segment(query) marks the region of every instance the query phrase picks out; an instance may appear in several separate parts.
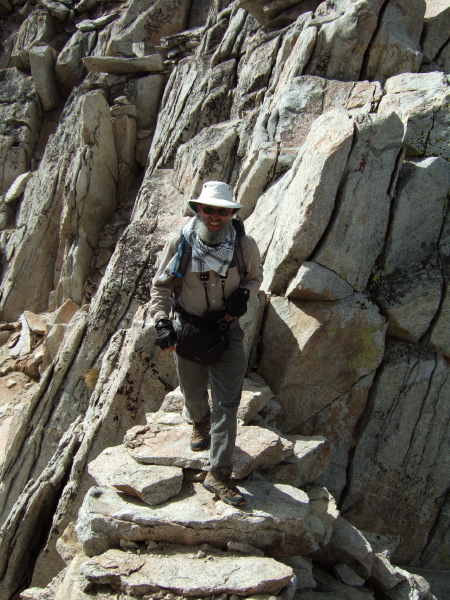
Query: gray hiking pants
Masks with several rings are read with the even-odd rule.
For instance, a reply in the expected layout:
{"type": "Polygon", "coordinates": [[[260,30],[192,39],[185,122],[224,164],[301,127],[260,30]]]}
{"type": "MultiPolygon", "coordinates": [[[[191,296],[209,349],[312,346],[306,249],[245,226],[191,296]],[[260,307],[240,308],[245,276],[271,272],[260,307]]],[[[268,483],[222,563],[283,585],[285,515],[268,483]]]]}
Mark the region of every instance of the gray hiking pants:
{"type": "Polygon", "coordinates": [[[230,325],[228,336],[230,341],[229,346],[218,363],[211,366],[202,365],[182,358],[174,353],[179,383],[184,397],[184,408],[183,415],[186,420],[197,423],[211,418],[211,427],[210,470],[222,469],[227,470],[232,468],[232,457],[235,445],[237,425],[237,413],[241,397],[243,380],[247,366],[247,359],[242,340],[244,335],[237,318],[230,325]],[[207,385],[211,383],[212,413],[209,407],[207,385]]]}

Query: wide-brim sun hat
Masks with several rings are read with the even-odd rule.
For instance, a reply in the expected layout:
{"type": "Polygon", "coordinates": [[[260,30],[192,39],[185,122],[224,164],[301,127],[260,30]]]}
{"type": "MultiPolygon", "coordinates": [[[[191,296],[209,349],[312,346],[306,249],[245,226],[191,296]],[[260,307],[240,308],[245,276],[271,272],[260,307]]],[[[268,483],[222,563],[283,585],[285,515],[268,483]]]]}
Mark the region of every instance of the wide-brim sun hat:
{"type": "Polygon", "coordinates": [[[198,199],[192,199],[188,201],[189,206],[193,212],[197,213],[197,203],[216,207],[233,209],[234,214],[235,213],[244,206],[234,201],[231,187],[226,183],[215,181],[211,181],[204,184],[200,195],[198,199]]]}

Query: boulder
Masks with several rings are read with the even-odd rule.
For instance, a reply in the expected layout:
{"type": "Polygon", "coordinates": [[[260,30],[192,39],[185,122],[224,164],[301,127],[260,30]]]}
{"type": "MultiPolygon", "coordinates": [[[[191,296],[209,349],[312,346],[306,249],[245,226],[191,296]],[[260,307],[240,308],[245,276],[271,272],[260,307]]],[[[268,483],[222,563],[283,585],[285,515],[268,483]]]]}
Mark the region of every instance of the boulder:
{"type": "Polygon", "coordinates": [[[264,330],[262,336],[262,353],[258,371],[271,388],[283,409],[277,419],[281,431],[291,431],[328,406],[332,401],[348,392],[360,378],[376,370],[381,361],[384,351],[385,323],[375,306],[361,294],[354,294],[348,298],[333,302],[301,301],[272,297],[268,306],[264,330]],[[289,362],[284,358],[289,355],[289,362]]]}
{"type": "Polygon", "coordinates": [[[283,292],[303,261],[307,259],[315,247],[327,226],[333,209],[336,193],[345,165],[353,136],[353,122],[346,113],[339,111],[331,111],[316,119],[291,170],[266,192],[260,198],[254,211],[247,221],[248,225],[247,229],[257,242],[264,260],[265,274],[262,289],[279,294],[283,292]],[[321,177],[324,169],[327,173],[327,178],[321,177]]]}
{"type": "Polygon", "coordinates": [[[64,47],[58,55],[55,67],[55,71],[61,93],[64,97],[68,96],[73,88],[80,84],[83,79],[86,72],[82,59],[91,53],[95,44],[96,38],[96,34],[92,32],[84,33],[78,30],[70,38],[64,47]]]}
{"type": "Polygon", "coordinates": [[[70,10],[68,6],[64,3],[57,0],[38,0],[38,3],[46,9],[57,19],[61,21],[65,21],[70,15],[70,10]]]}
{"type": "Polygon", "coordinates": [[[248,157],[242,169],[234,191],[237,202],[243,205],[244,208],[240,210],[239,215],[243,219],[249,215],[254,209],[258,200],[272,179],[278,156],[278,147],[276,143],[268,142],[263,142],[248,157]]]}
{"type": "Polygon", "coordinates": [[[353,289],[347,282],[332,271],[323,267],[315,262],[304,262],[293,279],[291,281],[286,291],[286,296],[293,299],[306,300],[329,300],[331,301],[345,298],[353,293],[353,289]]]}
{"type": "Polygon", "coordinates": [[[162,590],[189,597],[196,597],[224,593],[245,596],[253,594],[278,594],[289,582],[293,575],[292,569],[270,558],[233,556],[229,557],[224,553],[218,555],[213,553],[200,558],[192,551],[174,555],[170,553],[160,553],[147,556],[138,556],[115,550],[109,550],[105,553],[91,559],[81,565],[80,572],[90,583],[85,589],[89,589],[94,584],[113,584],[114,588],[129,594],[145,594],[162,590]]]}
{"type": "Polygon", "coordinates": [[[13,183],[5,194],[4,199],[5,204],[9,204],[20,198],[24,191],[28,182],[33,176],[33,172],[28,172],[20,175],[15,179],[13,183]]]}
{"type": "Polygon", "coordinates": [[[362,69],[365,54],[377,26],[379,13],[383,3],[382,0],[357,0],[351,3],[346,3],[344,11],[337,3],[322,3],[319,7],[311,24],[320,26],[318,32],[313,54],[305,72],[329,79],[336,79],[346,81],[358,80],[362,69]]]}
{"type": "Polygon", "coordinates": [[[141,464],[132,459],[123,445],[105,449],[88,467],[88,472],[94,479],[96,484],[103,487],[108,486],[112,487],[131,496],[137,497],[150,505],[157,505],[180,493],[183,480],[183,474],[181,469],[174,467],[167,467],[141,464]]]}
{"type": "Polygon", "coordinates": [[[26,320],[27,325],[32,332],[40,336],[45,335],[46,331],[46,324],[44,320],[39,316],[29,311],[24,311],[24,316],[26,320]]]}
{"type": "Polygon", "coordinates": [[[338,397],[322,410],[298,427],[296,431],[306,436],[324,436],[328,442],[331,454],[329,465],[323,473],[317,476],[317,483],[324,486],[339,500],[342,492],[345,488],[347,482],[349,458],[357,436],[357,425],[364,412],[375,374],[372,372],[362,377],[353,385],[349,391],[338,397]]]}
{"type": "Polygon", "coordinates": [[[304,592],[300,592],[300,600],[326,600],[331,597],[337,600],[375,600],[374,590],[369,587],[354,587],[343,583],[337,579],[327,570],[320,566],[316,565],[313,569],[313,575],[317,583],[317,587],[322,592],[316,596],[314,592],[310,595],[304,592]]]}
{"type": "Polygon", "coordinates": [[[356,133],[354,143],[346,165],[345,174],[336,202],[336,212],[317,252],[313,254],[314,261],[338,274],[358,291],[364,291],[368,282],[374,264],[382,249],[389,220],[393,178],[395,174],[396,161],[401,151],[403,134],[403,125],[396,113],[379,115],[367,114],[356,119],[356,133]]]}
{"type": "Polygon", "coordinates": [[[270,552],[272,556],[301,555],[308,554],[318,547],[310,521],[311,511],[307,494],[288,485],[274,485],[267,482],[241,482],[239,488],[245,496],[247,503],[244,509],[229,506],[221,501],[214,502],[213,495],[200,484],[185,484],[183,493],[173,502],[151,507],[137,501],[131,503],[126,501],[124,496],[108,489],[93,487],[86,495],[80,510],[76,528],[77,534],[85,552],[91,556],[99,554],[118,543],[121,537],[134,542],[150,540],[184,544],[189,546],[207,543],[215,547],[226,547],[228,542],[233,539],[250,544],[255,547],[270,552]]]}
{"type": "Polygon", "coordinates": [[[166,86],[159,116],[149,157],[149,165],[150,169],[172,166],[179,145],[188,141],[205,127],[228,120],[231,102],[230,90],[233,86],[235,75],[235,59],[220,64],[209,70],[209,58],[202,57],[191,61],[181,61],[178,68],[173,71],[166,86]],[[171,94],[174,89],[178,90],[176,94],[171,94]]]}
{"type": "Polygon", "coordinates": [[[268,86],[273,66],[280,43],[279,36],[255,46],[250,46],[247,50],[244,66],[240,69],[236,88],[231,109],[231,118],[235,119],[243,116],[244,111],[249,111],[261,104],[262,96],[261,91],[268,86]]]}
{"type": "Polygon", "coordinates": [[[449,370],[445,359],[417,347],[394,340],[387,345],[383,363],[380,369],[366,409],[366,416],[356,446],[342,510],[350,509],[345,516],[351,523],[363,530],[395,537],[400,541],[392,556],[392,562],[407,563],[426,546],[430,529],[434,525],[443,505],[446,467],[444,456],[448,442],[448,434],[445,423],[435,416],[444,412],[449,401],[449,370]],[[419,522],[415,516],[419,508],[422,516],[419,522]],[[376,494],[376,503],[370,494],[376,494]]]}
{"type": "Polygon", "coordinates": [[[404,163],[399,175],[397,194],[383,256],[384,262],[378,270],[372,286],[374,295],[383,312],[389,319],[388,335],[416,343],[428,330],[440,306],[443,286],[441,261],[439,255],[439,243],[446,211],[446,199],[450,183],[450,164],[439,156],[414,162],[404,163]]]}
{"type": "Polygon", "coordinates": [[[17,69],[22,69],[31,70],[29,53],[31,48],[36,45],[50,43],[56,31],[56,26],[52,15],[48,10],[41,9],[31,13],[22,23],[18,32],[12,52],[11,56],[17,69]]]}
{"type": "MultiPolygon", "coordinates": [[[[289,68],[287,62],[281,74],[279,82],[269,109],[261,114],[258,119],[258,126],[266,129],[269,140],[280,144],[280,153],[284,162],[292,155],[291,164],[306,138],[314,121],[321,115],[332,110],[348,110],[352,116],[373,112],[382,96],[381,85],[377,82],[345,82],[308,75],[289,77],[289,73],[283,73],[289,68]]],[[[303,33],[299,36],[298,45],[303,33]]],[[[294,56],[295,48],[290,56],[294,56]]],[[[312,31],[311,27],[305,31],[312,31]]]]}
{"type": "Polygon", "coordinates": [[[327,440],[323,437],[287,436],[290,441],[294,442],[293,454],[285,459],[274,467],[270,469],[264,469],[260,471],[264,478],[274,483],[285,483],[297,487],[302,487],[318,479],[327,468],[331,459],[331,449],[327,440]]]}
{"type": "Polygon", "coordinates": [[[446,3],[439,0],[427,0],[424,18],[423,27],[422,50],[424,63],[431,63],[436,59],[439,52],[445,45],[448,40],[448,33],[450,25],[450,8],[446,3]]]}
{"type": "Polygon", "coordinates": [[[156,73],[133,78],[128,81],[111,86],[111,96],[115,99],[120,96],[126,96],[130,103],[136,106],[137,112],[137,124],[138,130],[151,130],[153,132],[156,122],[161,100],[165,85],[165,78],[163,74],[156,73]]]}
{"type": "Polygon", "coordinates": [[[377,80],[383,83],[387,78],[400,73],[418,72],[422,61],[422,56],[420,45],[423,20],[427,3],[425,0],[396,0],[390,3],[386,10],[382,13],[377,30],[371,42],[365,69],[366,76],[371,80],[377,80]]]}
{"type": "MultiPolygon", "coordinates": [[[[11,188],[11,194],[15,195],[15,189],[10,187],[15,185],[19,176],[30,172],[32,158],[41,126],[41,116],[42,110],[33,80],[28,74],[15,68],[8,68],[2,71],[2,80],[0,90],[0,194],[8,193],[11,188]]],[[[15,201],[7,197],[6,202],[12,210],[15,201]]]]}
{"type": "Polygon", "coordinates": [[[450,158],[449,131],[450,123],[448,118],[450,98],[450,92],[444,74],[439,72],[430,73],[402,74],[391,77],[385,83],[385,92],[378,109],[378,113],[383,113],[395,111],[402,120],[405,126],[404,142],[406,146],[407,155],[414,156],[440,156],[446,159],[450,158]]]}
{"type": "Polygon", "coordinates": [[[55,74],[55,64],[57,53],[50,45],[40,45],[31,47],[29,54],[31,69],[31,73],[36,86],[37,91],[41,100],[44,111],[49,111],[55,109],[59,103],[59,94],[55,74]]]}
{"type": "MultiPolygon", "coordinates": [[[[177,153],[173,171],[173,182],[183,194],[186,201],[199,196],[205,181],[227,181],[231,173],[232,161],[237,138],[237,122],[228,122],[224,124],[213,125],[204,129],[188,142],[180,146],[177,153]]],[[[191,215],[191,211],[187,211],[191,215]]]]}
{"type": "Polygon", "coordinates": [[[346,565],[356,572],[364,581],[370,577],[372,571],[374,559],[372,547],[368,541],[360,531],[349,523],[345,518],[339,517],[335,523],[331,537],[328,543],[322,546],[318,553],[321,560],[326,564],[337,566],[342,563],[346,565]]]}
{"type": "Polygon", "coordinates": [[[283,559],[283,562],[292,568],[297,579],[297,587],[299,590],[307,588],[314,589],[317,584],[312,573],[312,560],[301,556],[293,556],[283,559]]]}
{"type": "Polygon", "coordinates": [[[113,51],[114,43],[123,41],[144,42],[152,44],[156,44],[165,36],[182,31],[186,29],[189,7],[183,0],[145,0],[141,2],[132,2],[113,24],[110,31],[109,42],[107,48],[107,55],[113,51]]]}

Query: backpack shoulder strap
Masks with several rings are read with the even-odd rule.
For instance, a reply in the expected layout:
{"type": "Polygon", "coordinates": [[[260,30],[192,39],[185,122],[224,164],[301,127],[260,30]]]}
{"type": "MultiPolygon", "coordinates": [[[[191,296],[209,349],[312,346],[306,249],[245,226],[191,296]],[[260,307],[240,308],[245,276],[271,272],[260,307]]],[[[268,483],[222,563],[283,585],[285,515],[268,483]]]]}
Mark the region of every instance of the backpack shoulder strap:
{"type": "Polygon", "coordinates": [[[234,252],[234,258],[238,272],[242,280],[247,275],[247,271],[245,271],[245,266],[243,253],[242,246],[242,238],[245,234],[245,229],[243,221],[239,217],[235,217],[231,221],[236,231],[235,243],[234,252]]]}
{"type": "Polygon", "coordinates": [[[178,249],[178,253],[179,259],[177,269],[178,276],[177,276],[174,287],[174,293],[176,297],[180,295],[182,286],[182,279],[187,269],[191,259],[192,253],[192,248],[181,231],[181,240],[178,249]]]}

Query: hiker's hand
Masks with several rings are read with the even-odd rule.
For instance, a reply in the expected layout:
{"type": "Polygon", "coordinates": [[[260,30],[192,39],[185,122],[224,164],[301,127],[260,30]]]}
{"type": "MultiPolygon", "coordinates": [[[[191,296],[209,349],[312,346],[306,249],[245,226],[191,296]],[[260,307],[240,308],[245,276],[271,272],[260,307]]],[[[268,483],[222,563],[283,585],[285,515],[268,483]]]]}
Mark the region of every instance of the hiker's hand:
{"type": "Polygon", "coordinates": [[[175,351],[177,342],[176,334],[172,322],[168,319],[161,319],[156,323],[155,327],[157,332],[156,343],[162,350],[169,351],[175,351]]]}
{"type": "Polygon", "coordinates": [[[228,320],[226,316],[238,318],[244,315],[247,311],[247,303],[249,298],[250,292],[247,288],[240,287],[235,290],[230,296],[227,301],[225,309],[226,311],[225,319],[228,320]]]}

